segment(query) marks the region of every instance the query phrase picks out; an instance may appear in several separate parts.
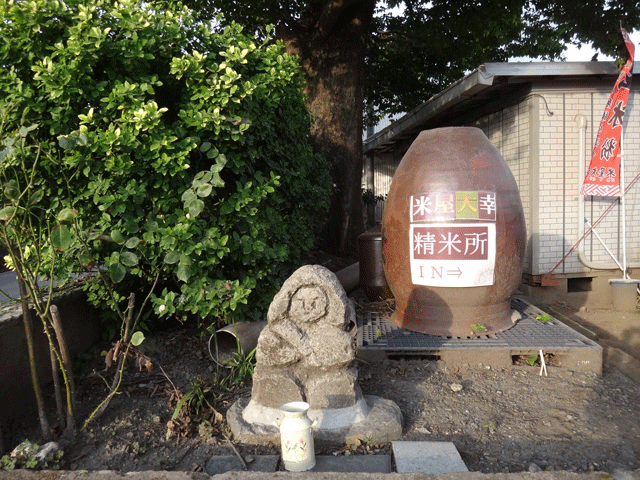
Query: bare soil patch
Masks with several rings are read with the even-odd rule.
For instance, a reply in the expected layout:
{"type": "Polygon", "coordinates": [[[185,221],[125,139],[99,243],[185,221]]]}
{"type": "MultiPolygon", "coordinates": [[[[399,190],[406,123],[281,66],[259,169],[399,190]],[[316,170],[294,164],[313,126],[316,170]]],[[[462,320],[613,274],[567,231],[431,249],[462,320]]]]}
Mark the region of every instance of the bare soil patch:
{"type": "Polygon", "coordinates": [[[610,346],[621,350],[637,359],[640,359],[640,308],[633,312],[619,312],[612,309],[600,308],[585,308],[575,309],[563,304],[555,304],[550,306],[549,310],[559,314],[580,325],[597,335],[597,341],[605,347],[610,346]]]}
{"type": "MultiPolygon", "coordinates": [[[[523,364],[504,371],[489,369],[452,369],[437,359],[425,357],[391,358],[383,363],[359,363],[359,375],[362,392],[394,400],[403,412],[403,440],[453,441],[470,471],[487,473],[524,471],[539,468],[582,472],[593,470],[611,472],[616,469],[640,470],[640,386],[614,369],[606,369],[601,377],[591,373],[576,373],[560,367],[548,366],[548,376],[539,376],[540,367],[523,364]]],[[[65,455],[59,467],[74,470],[113,470],[121,472],[153,470],[201,471],[212,455],[235,455],[226,437],[231,435],[212,409],[204,404],[198,413],[185,410],[170,424],[179,397],[190,391],[193,380],[199,378],[208,390],[205,398],[222,416],[238,397],[251,395],[251,382],[223,385],[207,347],[208,338],[180,327],[156,333],[145,340],[140,348],[153,363],[153,370],[141,369],[131,362],[125,373],[121,394],[115,397],[104,414],[73,439],[63,440],[65,455]],[[173,434],[167,439],[168,424],[173,434]]],[[[100,345],[86,361],[76,381],[79,404],[78,418],[84,420],[107,394],[104,378],[111,382],[114,367],[107,373],[99,350],[109,350],[110,345],[100,345]]],[[[378,454],[390,452],[389,445],[379,445],[373,442],[317,450],[315,454],[378,454]]],[[[14,442],[27,438],[40,443],[34,415],[29,423],[12,426],[14,442]]],[[[235,448],[243,455],[280,454],[276,445],[258,446],[236,444],[235,448]]]]}

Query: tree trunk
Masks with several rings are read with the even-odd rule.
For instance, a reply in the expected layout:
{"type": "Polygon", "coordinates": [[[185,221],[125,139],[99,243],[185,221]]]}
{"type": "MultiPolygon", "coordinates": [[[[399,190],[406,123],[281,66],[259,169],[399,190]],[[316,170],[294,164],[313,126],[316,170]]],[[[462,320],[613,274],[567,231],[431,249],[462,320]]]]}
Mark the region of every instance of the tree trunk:
{"type": "Polygon", "coordinates": [[[308,98],[307,105],[312,118],[312,137],[314,146],[329,162],[335,187],[324,237],[324,249],[331,253],[356,255],[357,249],[357,236],[364,231],[362,211],[361,179],[362,173],[363,92],[365,59],[365,43],[373,16],[375,0],[343,0],[323,3],[318,9],[309,11],[298,23],[309,27],[295,31],[288,29],[280,30],[280,35],[286,42],[289,53],[299,55],[307,77],[305,94],[308,98]]]}
{"type": "MultiPolygon", "coordinates": [[[[51,435],[48,421],[46,416],[43,396],[39,380],[33,333],[32,319],[29,307],[29,297],[22,273],[19,268],[16,269],[22,308],[22,315],[28,352],[32,384],[36,400],[42,436],[45,441],[49,440],[51,435]]],[[[18,266],[17,258],[17,254],[13,257],[14,265],[18,266]]]]}

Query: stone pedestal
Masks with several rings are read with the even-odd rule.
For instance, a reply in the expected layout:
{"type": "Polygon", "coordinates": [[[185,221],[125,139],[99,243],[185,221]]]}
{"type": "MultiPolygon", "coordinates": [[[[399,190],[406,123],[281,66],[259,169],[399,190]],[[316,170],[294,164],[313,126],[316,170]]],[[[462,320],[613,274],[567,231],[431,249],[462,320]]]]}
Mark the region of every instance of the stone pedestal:
{"type": "MultiPolygon", "coordinates": [[[[339,445],[356,443],[356,439],[378,445],[398,440],[402,434],[402,415],[398,406],[393,401],[375,396],[364,395],[360,404],[352,408],[310,410],[307,414],[312,421],[317,419],[318,423],[313,429],[315,445],[339,445]]],[[[280,431],[273,423],[269,424],[265,420],[281,418],[281,411],[265,409],[245,398],[241,398],[227,411],[227,420],[236,441],[248,444],[280,444],[280,431]]]]}

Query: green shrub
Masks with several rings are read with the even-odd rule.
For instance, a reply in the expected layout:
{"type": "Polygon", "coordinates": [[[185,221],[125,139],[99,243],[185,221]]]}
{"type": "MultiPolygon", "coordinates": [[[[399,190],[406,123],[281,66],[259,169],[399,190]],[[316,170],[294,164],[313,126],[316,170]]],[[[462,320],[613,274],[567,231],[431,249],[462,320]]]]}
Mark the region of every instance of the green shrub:
{"type": "Polygon", "coordinates": [[[156,289],[151,301],[158,315],[229,321],[263,316],[274,293],[314,244],[316,228],[327,210],[330,185],[327,163],[312,152],[308,139],[310,121],[302,100],[303,81],[295,58],[288,56],[279,42],[255,43],[238,25],[204,24],[197,21],[189,10],[127,0],[112,3],[104,0],[0,0],[0,67],[0,108],[8,131],[37,123],[37,141],[48,154],[38,170],[49,209],[71,213],[60,217],[55,246],[64,245],[62,268],[56,271],[60,279],[89,268],[99,268],[117,293],[111,296],[98,281],[87,286],[90,300],[112,306],[124,302],[130,291],[156,289]]]}

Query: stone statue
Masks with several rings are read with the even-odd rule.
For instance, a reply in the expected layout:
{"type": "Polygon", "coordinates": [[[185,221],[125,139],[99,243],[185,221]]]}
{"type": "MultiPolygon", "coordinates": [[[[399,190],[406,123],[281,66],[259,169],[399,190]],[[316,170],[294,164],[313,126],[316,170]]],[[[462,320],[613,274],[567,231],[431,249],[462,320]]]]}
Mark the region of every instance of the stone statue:
{"type": "Polygon", "coordinates": [[[400,410],[395,403],[373,396],[364,397],[357,382],[354,341],[348,330],[355,322],[355,308],[334,273],[319,265],[308,265],[300,268],[286,281],[274,298],[268,311],[267,322],[258,339],[251,399],[241,398],[228,410],[227,417],[230,428],[238,440],[247,443],[278,442],[279,432],[274,423],[283,416],[280,406],[290,402],[302,401],[309,404],[308,417],[315,421],[314,436],[318,441],[328,443],[342,443],[350,440],[371,438],[383,442],[399,439],[402,431],[400,410]]]}
{"type": "Polygon", "coordinates": [[[320,266],[305,266],[298,270],[286,281],[281,290],[275,297],[268,311],[268,324],[262,332],[258,341],[256,356],[257,363],[253,379],[252,399],[264,406],[278,408],[283,404],[282,399],[289,401],[307,401],[311,409],[352,407],[362,397],[357,382],[357,371],[354,362],[353,339],[347,331],[348,326],[355,323],[355,311],[334,274],[320,266]]]}

